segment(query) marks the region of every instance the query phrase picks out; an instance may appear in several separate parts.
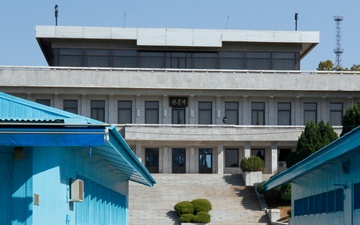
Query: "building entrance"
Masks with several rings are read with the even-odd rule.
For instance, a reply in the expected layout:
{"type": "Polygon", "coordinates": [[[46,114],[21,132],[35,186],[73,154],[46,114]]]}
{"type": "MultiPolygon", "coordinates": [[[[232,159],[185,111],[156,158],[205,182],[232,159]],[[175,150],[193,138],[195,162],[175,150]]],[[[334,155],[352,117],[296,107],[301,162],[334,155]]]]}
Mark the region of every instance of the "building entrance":
{"type": "Polygon", "coordinates": [[[199,149],[199,173],[212,173],[212,149],[199,149]]]}
{"type": "Polygon", "coordinates": [[[159,149],[155,148],[148,148],[146,149],[145,150],[145,165],[147,169],[148,169],[150,173],[159,173],[159,149]]]}
{"type": "Polygon", "coordinates": [[[185,108],[172,108],[172,124],[184,124],[186,123],[185,118],[186,118],[185,115],[185,108]]]}
{"type": "Polygon", "coordinates": [[[11,205],[10,207],[11,197],[10,187],[11,179],[11,162],[12,158],[11,155],[7,154],[0,154],[0,204],[0,217],[3,225],[4,224],[10,224],[10,213],[11,205]]]}
{"type": "Polygon", "coordinates": [[[173,149],[172,150],[172,173],[186,173],[186,153],[185,149],[179,149],[175,148],[173,149]]]}

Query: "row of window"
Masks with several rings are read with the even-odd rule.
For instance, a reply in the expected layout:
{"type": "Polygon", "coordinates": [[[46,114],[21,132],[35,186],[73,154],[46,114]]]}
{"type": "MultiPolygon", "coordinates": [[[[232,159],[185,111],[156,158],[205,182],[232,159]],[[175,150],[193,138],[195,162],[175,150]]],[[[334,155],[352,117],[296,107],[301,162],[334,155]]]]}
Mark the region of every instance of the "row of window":
{"type": "MultiPolygon", "coordinates": [[[[198,124],[213,124],[213,103],[210,101],[200,101],[198,104],[198,124]]],[[[132,123],[133,107],[132,101],[118,101],[118,123],[121,124],[132,123]]],[[[277,110],[278,125],[292,125],[291,111],[292,107],[290,102],[277,102],[277,110]]],[[[251,125],[265,125],[265,102],[251,102],[251,125]]],[[[159,124],[159,101],[145,101],[145,123],[150,124],[159,124]]],[[[239,125],[239,102],[225,102],[225,118],[224,123],[239,125]]],[[[331,125],[338,126],[342,125],[343,109],[343,103],[329,103],[329,121],[331,125]]],[[[105,121],[105,100],[91,100],[91,118],[102,121],[105,121]]],[[[318,107],[316,102],[304,102],[304,124],[311,120],[317,123],[318,121],[317,115],[318,113],[318,107]]],[[[186,107],[172,107],[172,124],[186,124],[186,107]]],[[[63,104],[64,110],[77,114],[78,112],[78,100],[64,100],[63,104]]],[[[41,99],[36,102],[51,106],[50,105],[50,100],[41,99]]]]}
{"type": "Polygon", "coordinates": [[[300,58],[299,53],[291,52],[246,52],[242,51],[232,52],[208,52],[166,51],[148,51],[124,49],[123,50],[91,49],[54,49],[55,66],[62,66],[89,67],[109,67],[132,68],[172,68],[195,69],[248,69],[271,70],[294,70],[299,69],[300,58]]]}

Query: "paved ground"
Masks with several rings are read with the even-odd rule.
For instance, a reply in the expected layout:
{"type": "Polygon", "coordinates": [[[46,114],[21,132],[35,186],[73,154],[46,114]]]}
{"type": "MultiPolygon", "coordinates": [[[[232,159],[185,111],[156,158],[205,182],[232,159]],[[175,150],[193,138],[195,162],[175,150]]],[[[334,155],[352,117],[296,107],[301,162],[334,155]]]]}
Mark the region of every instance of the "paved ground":
{"type": "Polygon", "coordinates": [[[163,224],[176,225],[180,224],[178,217],[172,207],[180,201],[191,200],[198,198],[207,198],[212,204],[213,208],[210,212],[211,216],[211,224],[222,225],[249,225],[270,224],[267,215],[260,209],[255,192],[253,187],[245,187],[241,175],[199,174],[152,174],[157,182],[154,188],[151,188],[131,182],[130,186],[129,213],[129,225],[155,225],[163,224]]]}

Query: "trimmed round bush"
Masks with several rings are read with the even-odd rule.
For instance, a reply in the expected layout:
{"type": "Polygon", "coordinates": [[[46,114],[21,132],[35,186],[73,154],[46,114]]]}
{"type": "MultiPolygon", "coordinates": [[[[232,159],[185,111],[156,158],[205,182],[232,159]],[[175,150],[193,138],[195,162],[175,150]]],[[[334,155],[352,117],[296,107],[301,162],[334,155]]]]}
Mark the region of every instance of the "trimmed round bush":
{"type": "Polygon", "coordinates": [[[174,209],[177,213],[179,216],[183,214],[193,214],[194,212],[194,208],[193,204],[189,201],[184,201],[177,203],[174,207],[174,209]]]}
{"type": "Polygon", "coordinates": [[[183,223],[188,223],[192,222],[192,220],[194,216],[193,214],[182,214],[180,217],[180,222],[183,223]]]}
{"type": "Polygon", "coordinates": [[[195,215],[194,216],[192,220],[193,223],[209,223],[211,219],[210,213],[201,211],[199,212],[195,215]]]}
{"type": "Polygon", "coordinates": [[[261,171],[263,170],[265,166],[265,162],[260,158],[257,156],[251,156],[247,158],[244,158],[241,162],[240,167],[244,172],[247,171],[261,171]]]}
{"type": "Polygon", "coordinates": [[[195,213],[200,212],[208,212],[212,209],[211,202],[210,204],[209,200],[202,198],[198,198],[200,199],[196,199],[191,202],[193,204],[195,211],[195,213]]]}

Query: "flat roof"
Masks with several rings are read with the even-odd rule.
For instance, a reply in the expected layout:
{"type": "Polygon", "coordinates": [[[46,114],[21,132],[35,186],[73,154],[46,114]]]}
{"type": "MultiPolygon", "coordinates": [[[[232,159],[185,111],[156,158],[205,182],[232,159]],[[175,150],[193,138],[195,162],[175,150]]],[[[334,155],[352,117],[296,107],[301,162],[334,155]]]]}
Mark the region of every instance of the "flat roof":
{"type": "Polygon", "coordinates": [[[162,46],[185,47],[222,47],[224,42],[259,43],[282,43],[301,44],[300,58],[304,57],[307,53],[319,43],[319,31],[271,31],[249,30],[192,29],[168,28],[132,28],[110,27],[91,27],[69,26],[36,26],[36,38],[42,47],[41,40],[46,39],[81,39],[104,40],[135,40],[138,46],[162,46]]]}

